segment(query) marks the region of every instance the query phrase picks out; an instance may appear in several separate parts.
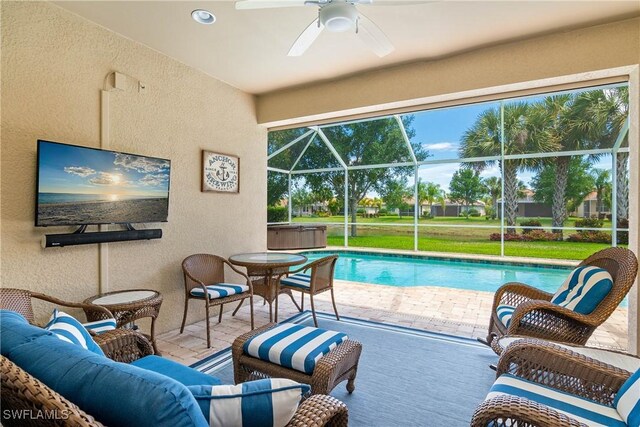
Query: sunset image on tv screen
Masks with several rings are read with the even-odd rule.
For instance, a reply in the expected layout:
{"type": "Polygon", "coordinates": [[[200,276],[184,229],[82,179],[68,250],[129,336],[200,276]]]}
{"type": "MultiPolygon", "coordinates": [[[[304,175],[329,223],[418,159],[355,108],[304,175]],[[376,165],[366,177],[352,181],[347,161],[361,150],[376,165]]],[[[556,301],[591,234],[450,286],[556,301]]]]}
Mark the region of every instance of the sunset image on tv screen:
{"type": "Polygon", "coordinates": [[[88,148],[44,141],[39,141],[37,214],[36,225],[58,225],[120,223],[162,222],[167,220],[168,208],[170,165],[169,160],[88,148]]]}

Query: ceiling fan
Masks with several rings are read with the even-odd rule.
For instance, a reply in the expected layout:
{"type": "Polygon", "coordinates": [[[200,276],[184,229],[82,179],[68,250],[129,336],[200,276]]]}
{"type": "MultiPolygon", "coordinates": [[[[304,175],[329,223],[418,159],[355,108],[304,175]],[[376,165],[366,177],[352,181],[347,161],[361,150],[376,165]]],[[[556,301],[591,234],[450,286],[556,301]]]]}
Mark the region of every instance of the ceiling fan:
{"type": "Polygon", "coordinates": [[[318,17],[303,31],[290,48],[287,56],[300,56],[309,48],[324,29],[333,32],[342,32],[354,30],[362,42],[379,57],[384,57],[393,51],[394,47],[382,30],[372,21],[356,9],[356,5],[385,5],[392,6],[421,4],[431,2],[422,0],[405,1],[397,0],[240,0],[235,3],[236,9],[241,10],[304,6],[318,6],[318,17]]]}

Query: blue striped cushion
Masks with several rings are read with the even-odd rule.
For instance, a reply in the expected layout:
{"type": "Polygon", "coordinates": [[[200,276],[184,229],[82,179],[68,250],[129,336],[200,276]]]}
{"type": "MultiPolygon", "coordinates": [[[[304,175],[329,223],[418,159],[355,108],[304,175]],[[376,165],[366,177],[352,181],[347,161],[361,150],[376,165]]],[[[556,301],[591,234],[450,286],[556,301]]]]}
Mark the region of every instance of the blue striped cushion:
{"type": "MultiPolygon", "coordinates": [[[[249,287],[246,285],[236,284],[218,283],[220,284],[210,285],[206,286],[209,299],[216,299],[226,297],[232,295],[243,293],[248,291],[249,287]]],[[[204,298],[204,292],[201,287],[197,287],[190,291],[191,295],[204,298]]]]}
{"type": "Polygon", "coordinates": [[[281,279],[281,285],[305,289],[310,289],[310,284],[311,276],[307,274],[297,274],[281,279]]]}
{"type": "Polygon", "coordinates": [[[115,318],[110,318],[108,319],[101,320],[90,322],[84,323],[82,324],[86,329],[95,333],[96,334],[100,334],[112,330],[116,329],[117,324],[115,318]]]}
{"type": "Polygon", "coordinates": [[[611,275],[605,270],[601,268],[592,266],[583,266],[575,269],[569,276],[555,294],[551,301],[553,303],[582,314],[590,314],[609,293],[613,285],[613,281],[611,275]]]}
{"type": "Polygon", "coordinates": [[[622,386],[618,392],[614,400],[614,405],[620,415],[626,422],[630,426],[640,426],[640,370],[637,370],[622,386]]]}
{"type": "Polygon", "coordinates": [[[203,386],[189,386],[188,388],[194,396],[211,427],[284,427],[291,420],[297,409],[302,396],[310,391],[310,386],[290,380],[278,378],[274,379],[266,379],[248,382],[237,385],[203,386]]]}
{"type": "Polygon", "coordinates": [[[509,327],[513,313],[516,307],[504,304],[497,306],[496,311],[498,317],[505,327],[509,327]]]}
{"type": "Polygon", "coordinates": [[[63,341],[78,345],[99,355],[105,356],[102,350],[95,342],[90,334],[78,320],[67,314],[54,308],[51,318],[45,327],[45,329],[53,332],[56,337],[63,341]]]}
{"type": "Polygon", "coordinates": [[[627,427],[615,408],[608,406],[545,386],[508,374],[503,374],[497,379],[487,395],[487,400],[502,395],[509,395],[524,398],[552,408],[565,415],[589,426],[614,427],[627,427]]]}
{"type": "Polygon", "coordinates": [[[248,355],[308,374],[312,374],[318,360],[348,338],[346,334],[338,332],[288,323],[273,327],[253,337],[245,342],[242,350],[248,355]]]}

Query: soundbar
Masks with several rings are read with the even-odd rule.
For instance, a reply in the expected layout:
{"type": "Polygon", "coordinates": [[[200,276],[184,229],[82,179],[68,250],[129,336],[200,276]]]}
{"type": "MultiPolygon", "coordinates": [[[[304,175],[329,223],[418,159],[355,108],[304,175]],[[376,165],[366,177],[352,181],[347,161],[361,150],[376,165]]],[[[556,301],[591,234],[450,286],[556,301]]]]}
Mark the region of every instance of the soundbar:
{"type": "Polygon", "coordinates": [[[124,241],[145,240],[158,239],[162,237],[162,229],[155,229],[133,230],[129,230],[98,232],[85,232],[62,234],[47,234],[42,237],[42,248],[53,247],[60,247],[67,246],[124,241]]]}

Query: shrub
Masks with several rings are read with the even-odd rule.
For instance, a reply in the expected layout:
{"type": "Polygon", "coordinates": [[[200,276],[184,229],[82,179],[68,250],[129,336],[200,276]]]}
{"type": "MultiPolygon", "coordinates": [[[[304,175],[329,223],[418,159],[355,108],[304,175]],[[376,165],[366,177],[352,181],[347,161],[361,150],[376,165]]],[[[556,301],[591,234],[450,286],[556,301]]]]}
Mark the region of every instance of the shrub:
{"type": "Polygon", "coordinates": [[[331,216],[331,212],[325,211],[319,211],[318,213],[317,211],[317,216],[320,217],[329,217],[331,216]]]}
{"type": "Polygon", "coordinates": [[[580,231],[580,232],[570,235],[567,240],[573,242],[596,243],[611,243],[611,235],[601,231],[580,231]]]}
{"type": "Polygon", "coordinates": [[[382,208],[378,210],[378,214],[381,216],[386,215],[388,215],[388,210],[386,208],[382,208]]]}
{"type": "Polygon", "coordinates": [[[467,212],[468,216],[473,217],[478,217],[480,216],[480,212],[476,209],[474,208],[470,208],[467,212]]]}
{"type": "Polygon", "coordinates": [[[359,215],[361,215],[365,213],[365,209],[363,208],[358,208],[356,212],[359,215]]]}
{"type": "MultiPolygon", "coordinates": [[[[622,244],[628,244],[629,236],[629,235],[628,231],[621,231],[617,232],[617,243],[622,244]]],[[[628,229],[629,225],[629,220],[626,218],[619,218],[617,221],[617,227],[620,228],[624,228],[628,229]]]]}
{"type": "MultiPolygon", "coordinates": [[[[530,231],[526,234],[531,241],[551,241],[562,240],[562,235],[560,234],[549,232],[539,229],[535,229],[533,230],[527,230],[530,231]]],[[[522,235],[525,235],[524,230],[522,235]]]]}
{"type": "MultiPolygon", "coordinates": [[[[532,219],[530,220],[521,222],[519,226],[526,227],[541,227],[542,225],[540,221],[536,219],[532,219]]],[[[523,229],[522,232],[523,234],[527,234],[533,231],[537,231],[539,230],[523,229]]]]}
{"type": "Polygon", "coordinates": [[[422,215],[423,218],[426,219],[433,219],[433,214],[432,216],[430,212],[423,212],[422,215]]]}
{"type": "Polygon", "coordinates": [[[271,223],[272,222],[286,222],[288,218],[288,209],[285,207],[276,206],[278,207],[270,206],[267,209],[267,221],[271,223]]]}
{"type": "Polygon", "coordinates": [[[575,221],[574,227],[578,228],[602,228],[603,224],[603,220],[599,219],[599,218],[594,216],[594,217],[580,219],[575,221]]]}
{"type": "MultiPolygon", "coordinates": [[[[504,241],[531,241],[531,239],[528,235],[513,233],[505,233],[504,236],[504,241]]],[[[490,236],[490,240],[493,241],[500,241],[501,239],[501,234],[499,233],[492,233],[490,236]]]]}

